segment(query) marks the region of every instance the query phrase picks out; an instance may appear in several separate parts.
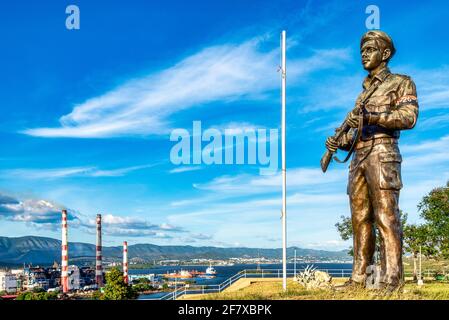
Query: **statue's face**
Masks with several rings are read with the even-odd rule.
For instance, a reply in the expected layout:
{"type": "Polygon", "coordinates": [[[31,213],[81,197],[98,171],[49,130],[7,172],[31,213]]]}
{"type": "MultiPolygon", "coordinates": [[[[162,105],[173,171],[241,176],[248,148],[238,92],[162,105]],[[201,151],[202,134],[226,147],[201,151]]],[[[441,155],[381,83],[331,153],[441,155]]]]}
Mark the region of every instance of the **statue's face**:
{"type": "Polygon", "coordinates": [[[383,53],[376,42],[376,41],[372,40],[370,40],[363,43],[361,50],[361,56],[362,62],[364,69],[368,71],[372,70],[376,68],[382,63],[383,59],[383,53]]]}

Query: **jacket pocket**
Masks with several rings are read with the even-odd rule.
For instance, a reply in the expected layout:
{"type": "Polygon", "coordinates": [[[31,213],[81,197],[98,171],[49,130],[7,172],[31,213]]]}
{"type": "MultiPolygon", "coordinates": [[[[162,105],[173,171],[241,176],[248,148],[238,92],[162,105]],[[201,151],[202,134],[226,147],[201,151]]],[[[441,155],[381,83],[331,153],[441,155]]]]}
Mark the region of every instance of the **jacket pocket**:
{"type": "Polygon", "coordinates": [[[379,181],[380,189],[391,190],[400,190],[402,187],[401,170],[401,166],[402,158],[400,154],[395,152],[383,152],[379,154],[379,181]]]}

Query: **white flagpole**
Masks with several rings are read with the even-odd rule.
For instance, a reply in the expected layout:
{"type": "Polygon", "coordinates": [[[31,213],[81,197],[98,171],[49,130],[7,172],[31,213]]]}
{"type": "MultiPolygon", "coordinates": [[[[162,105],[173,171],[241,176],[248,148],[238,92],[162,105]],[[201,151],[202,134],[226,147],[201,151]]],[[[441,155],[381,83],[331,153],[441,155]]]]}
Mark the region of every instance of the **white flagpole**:
{"type": "Polygon", "coordinates": [[[282,104],[282,125],[281,123],[282,131],[282,143],[281,141],[282,149],[282,227],[283,249],[283,290],[286,291],[287,289],[287,273],[286,262],[287,258],[286,223],[286,31],[284,30],[281,34],[281,43],[282,59],[281,64],[282,80],[282,92],[281,96],[282,104]]]}

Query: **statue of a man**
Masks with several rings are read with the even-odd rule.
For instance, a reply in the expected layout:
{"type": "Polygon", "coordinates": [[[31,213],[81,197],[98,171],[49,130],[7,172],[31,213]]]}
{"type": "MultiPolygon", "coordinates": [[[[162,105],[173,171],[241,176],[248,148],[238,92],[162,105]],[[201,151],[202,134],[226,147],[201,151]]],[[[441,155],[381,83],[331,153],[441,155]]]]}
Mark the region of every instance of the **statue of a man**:
{"type": "Polygon", "coordinates": [[[402,158],[398,147],[399,131],[414,128],[418,115],[418,106],[416,88],[410,77],[391,73],[387,66],[396,51],[392,39],[383,31],[369,31],[361,38],[361,58],[364,69],[369,72],[363,83],[363,91],[357,99],[355,108],[347,115],[346,122],[351,128],[339,141],[333,137],[327,139],[326,146],[332,153],[338,149],[349,150],[356,137],[359,136],[354,145],[354,154],[349,171],[348,191],[352,218],[354,258],[352,276],[347,285],[359,285],[364,286],[366,278],[366,269],[372,263],[375,249],[375,226],[377,226],[381,239],[381,265],[380,282],[381,288],[394,289],[401,285],[403,281],[402,248],[402,232],[398,205],[400,188],[402,188],[401,171],[402,158]],[[356,132],[362,128],[360,135],[356,132]]]}

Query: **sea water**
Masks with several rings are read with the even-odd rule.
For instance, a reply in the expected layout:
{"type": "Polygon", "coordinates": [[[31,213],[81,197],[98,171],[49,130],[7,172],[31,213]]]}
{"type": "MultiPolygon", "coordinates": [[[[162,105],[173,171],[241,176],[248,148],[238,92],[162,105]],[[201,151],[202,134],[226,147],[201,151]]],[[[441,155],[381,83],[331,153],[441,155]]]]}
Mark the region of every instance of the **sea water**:
{"type": "MultiPolygon", "coordinates": [[[[253,270],[260,269],[271,273],[271,277],[282,277],[282,264],[237,264],[230,266],[213,266],[217,272],[216,277],[210,279],[197,277],[187,280],[195,281],[195,285],[218,285],[243,270],[253,270]]],[[[350,276],[352,265],[351,263],[297,263],[296,268],[297,272],[303,271],[305,267],[312,266],[318,270],[326,271],[333,277],[346,277],[350,276]]],[[[160,266],[144,269],[133,269],[129,270],[129,274],[149,274],[162,275],[168,273],[176,272],[182,270],[195,270],[205,272],[208,265],[184,265],[180,266],[160,266]]],[[[157,299],[167,294],[167,292],[161,292],[152,294],[139,296],[139,299],[157,299]]],[[[290,278],[295,267],[293,263],[289,263],[287,266],[290,278]]]]}

